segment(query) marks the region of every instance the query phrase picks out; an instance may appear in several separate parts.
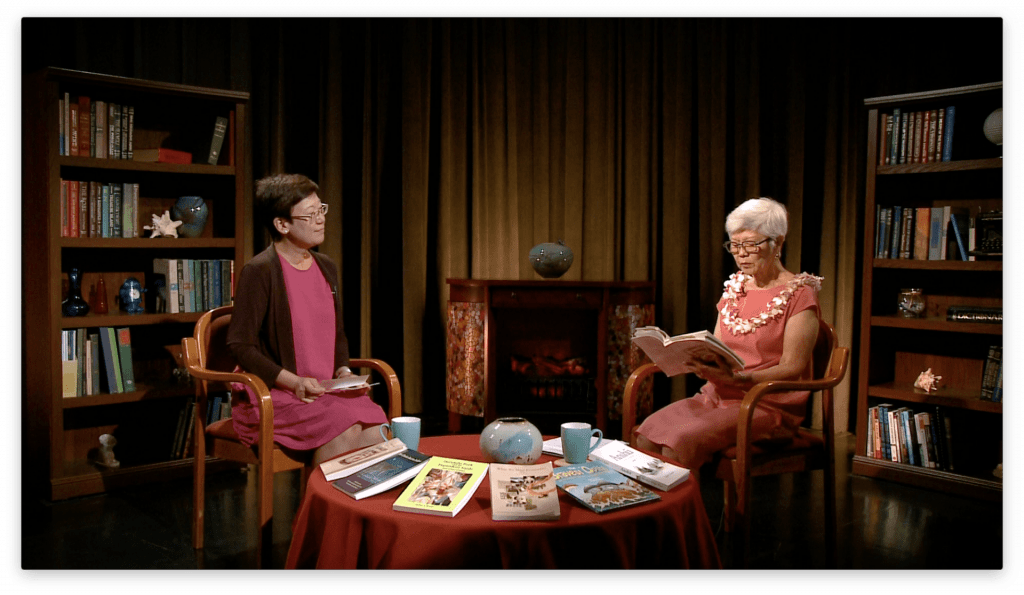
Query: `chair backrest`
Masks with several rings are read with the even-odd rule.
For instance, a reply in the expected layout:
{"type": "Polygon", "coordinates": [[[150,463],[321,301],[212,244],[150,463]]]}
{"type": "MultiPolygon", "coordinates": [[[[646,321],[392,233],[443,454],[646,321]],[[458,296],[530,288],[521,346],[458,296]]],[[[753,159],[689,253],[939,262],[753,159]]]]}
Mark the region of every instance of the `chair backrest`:
{"type": "Polygon", "coordinates": [[[237,362],[227,344],[227,337],[233,311],[233,306],[223,306],[210,310],[203,314],[197,322],[194,333],[194,337],[199,347],[199,357],[201,366],[209,370],[223,372],[231,372],[235,369],[237,362]]]}
{"type": "MultiPolygon", "coordinates": [[[[834,351],[838,344],[833,326],[821,318],[819,322],[819,330],[812,353],[811,367],[813,375],[811,379],[821,379],[825,377],[834,351]]],[[[803,425],[809,428],[812,420],[814,399],[808,397],[803,425]]],[[[825,403],[825,395],[822,395],[823,407],[831,405],[831,401],[825,403]]]]}

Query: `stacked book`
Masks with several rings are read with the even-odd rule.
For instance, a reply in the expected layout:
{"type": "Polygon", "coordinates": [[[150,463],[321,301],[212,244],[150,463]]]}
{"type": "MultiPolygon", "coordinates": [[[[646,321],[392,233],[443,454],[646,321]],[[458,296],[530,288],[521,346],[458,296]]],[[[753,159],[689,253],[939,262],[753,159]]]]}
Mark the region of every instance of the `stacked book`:
{"type": "Polygon", "coordinates": [[[970,215],[969,209],[948,206],[934,207],[891,206],[886,208],[876,204],[875,230],[876,234],[875,258],[894,259],[935,260],[950,260],[973,261],[977,244],[976,231],[976,218],[970,215]]]}
{"type": "Polygon", "coordinates": [[[72,97],[66,91],[59,100],[59,130],[58,143],[59,155],[89,157],[104,159],[133,159],[132,147],[134,143],[135,113],[134,106],[97,100],[93,101],[87,96],[72,97]]]}
{"type": "Polygon", "coordinates": [[[880,121],[881,130],[878,165],[920,164],[924,163],[947,162],[952,160],[953,134],[955,119],[955,105],[949,107],[914,111],[903,108],[895,108],[891,113],[881,114],[880,121]]]}
{"type": "Polygon", "coordinates": [[[153,264],[154,276],[163,277],[167,291],[167,313],[178,313],[204,312],[217,307],[232,304],[234,261],[229,259],[204,260],[188,259],[154,259],[153,264]]]}
{"type": "Polygon", "coordinates": [[[136,390],[134,378],[130,331],[126,328],[101,327],[97,329],[67,329],[61,331],[62,396],[68,398],[109,393],[122,393],[136,390]]]}
{"type": "Polygon", "coordinates": [[[918,410],[908,407],[895,407],[887,402],[868,409],[868,428],[866,456],[877,459],[926,468],[954,471],[952,452],[952,441],[951,420],[939,406],[918,410]]]}
{"type": "Polygon", "coordinates": [[[104,183],[93,181],[69,180],[60,179],[61,201],[61,237],[114,238],[134,238],[139,236],[138,216],[139,202],[139,184],[126,182],[122,183],[104,183]]]}

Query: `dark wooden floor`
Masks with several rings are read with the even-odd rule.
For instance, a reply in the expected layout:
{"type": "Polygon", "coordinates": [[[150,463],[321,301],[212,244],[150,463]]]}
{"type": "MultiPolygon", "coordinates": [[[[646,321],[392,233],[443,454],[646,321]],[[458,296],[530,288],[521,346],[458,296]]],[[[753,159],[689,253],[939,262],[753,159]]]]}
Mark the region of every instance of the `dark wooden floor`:
{"type": "MultiPolygon", "coordinates": [[[[52,503],[35,499],[23,501],[21,565],[25,569],[242,569],[255,567],[254,475],[240,470],[219,473],[208,478],[206,548],[195,552],[190,545],[191,479],[184,479],[52,503]]],[[[839,455],[838,510],[839,538],[838,557],[840,569],[900,569],[907,570],[1000,569],[1004,568],[1002,505],[945,495],[898,484],[848,475],[849,455],[839,455]]],[[[754,523],[752,527],[752,567],[759,569],[825,569],[820,488],[821,472],[755,480],[754,523]]],[[[274,566],[283,567],[290,538],[290,524],[298,505],[298,472],[280,474],[276,477],[274,566]]],[[[701,490],[726,568],[734,567],[728,535],[722,529],[722,486],[705,473],[701,490]]]]}

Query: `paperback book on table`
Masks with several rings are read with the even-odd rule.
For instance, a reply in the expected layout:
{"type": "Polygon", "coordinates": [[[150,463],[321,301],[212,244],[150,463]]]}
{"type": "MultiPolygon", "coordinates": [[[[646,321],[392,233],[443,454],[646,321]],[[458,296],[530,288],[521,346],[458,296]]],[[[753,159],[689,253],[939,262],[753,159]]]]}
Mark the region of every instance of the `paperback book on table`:
{"type": "Polygon", "coordinates": [[[357,500],[378,494],[393,488],[413,478],[427,462],[430,457],[414,450],[407,450],[376,463],[362,470],[332,482],[333,486],[342,492],[357,500]]]}
{"type": "Polygon", "coordinates": [[[553,473],[554,480],[557,486],[583,505],[596,513],[603,513],[648,502],[659,500],[660,496],[649,489],[603,464],[594,462],[558,467],[553,473]]]}
{"type": "Polygon", "coordinates": [[[489,471],[486,463],[434,456],[424,465],[394,503],[392,510],[453,517],[468,503],[489,471]]]}
{"type": "Polygon", "coordinates": [[[560,518],[560,508],[553,473],[553,466],[550,461],[542,464],[528,465],[519,465],[492,463],[489,470],[491,497],[492,520],[501,521],[528,520],[533,521],[556,520],[560,518]]]}
{"type": "Polygon", "coordinates": [[[670,336],[663,330],[656,326],[646,326],[635,329],[632,342],[642,349],[647,356],[669,377],[693,371],[688,362],[692,359],[697,359],[716,354],[720,356],[734,369],[743,369],[746,364],[743,360],[711,332],[704,330],[676,336],[670,336]]]}
{"type": "Polygon", "coordinates": [[[385,459],[389,458],[407,450],[406,445],[398,438],[373,445],[324,462],[320,466],[326,480],[331,481],[350,475],[385,459]]]}
{"type": "Polygon", "coordinates": [[[690,475],[689,469],[669,463],[658,458],[650,456],[631,447],[625,442],[614,440],[604,440],[601,445],[592,452],[590,457],[631,478],[635,479],[655,488],[665,491],[670,490],[688,479],[690,475]]]}

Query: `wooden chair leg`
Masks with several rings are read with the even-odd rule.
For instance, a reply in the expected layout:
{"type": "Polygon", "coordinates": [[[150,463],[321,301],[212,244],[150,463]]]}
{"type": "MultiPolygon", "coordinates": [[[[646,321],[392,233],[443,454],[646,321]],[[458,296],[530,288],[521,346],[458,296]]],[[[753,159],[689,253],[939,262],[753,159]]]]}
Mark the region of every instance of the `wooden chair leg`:
{"type": "Polygon", "coordinates": [[[193,502],[192,529],[193,547],[201,550],[204,546],[205,485],[205,456],[197,456],[193,463],[193,502]]]}
{"type": "Polygon", "coordinates": [[[825,500],[825,543],[827,568],[834,569],[838,567],[837,558],[837,546],[838,542],[837,529],[836,479],[834,465],[827,464],[824,473],[825,488],[824,492],[825,500]]]}
{"type": "Polygon", "coordinates": [[[736,484],[733,482],[723,480],[724,527],[726,532],[732,532],[734,527],[736,515],[736,505],[737,501],[736,484]]]}
{"type": "Polygon", "coordinates": [[[271,464],[260,464],[258,471],[258,525],[259,529],[257,538],[258,568],[269,568],[272,564],[273,534],[273,482],[274,472],[271,464]]]}

